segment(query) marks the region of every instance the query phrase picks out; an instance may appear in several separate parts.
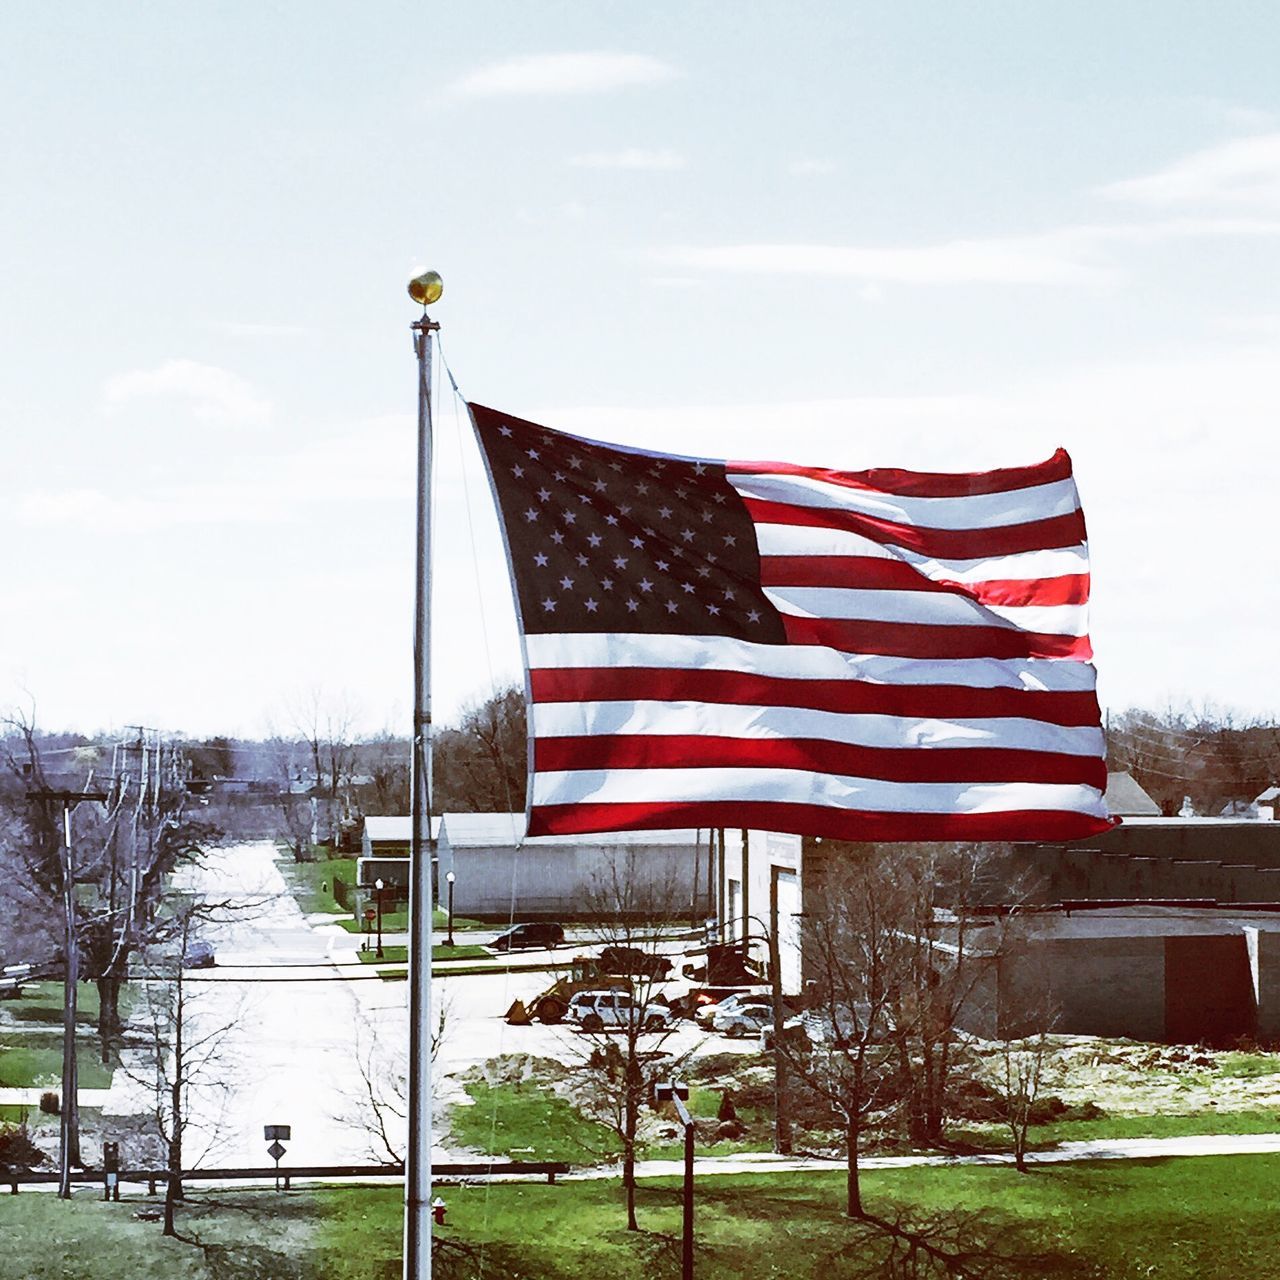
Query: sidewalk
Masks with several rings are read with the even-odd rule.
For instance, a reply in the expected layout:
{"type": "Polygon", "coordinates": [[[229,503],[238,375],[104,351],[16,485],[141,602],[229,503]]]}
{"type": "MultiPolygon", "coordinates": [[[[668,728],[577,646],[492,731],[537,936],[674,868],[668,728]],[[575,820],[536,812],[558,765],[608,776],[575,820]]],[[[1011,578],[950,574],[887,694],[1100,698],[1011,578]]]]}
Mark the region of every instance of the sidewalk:
{"type": "MultiPolygon", "coordinates": [[[[38,1107],[41,1096],[46,1092],[60,1092],[56,1085],[47,1088],[35,1087],[0,1087],[0,1105],[12,1105],[38,1107]]],[[[83,1088],[78,1091],[79,1104],[83,1108],[103,1106],[111,1090],[104,1088],[83,1088]]]]}

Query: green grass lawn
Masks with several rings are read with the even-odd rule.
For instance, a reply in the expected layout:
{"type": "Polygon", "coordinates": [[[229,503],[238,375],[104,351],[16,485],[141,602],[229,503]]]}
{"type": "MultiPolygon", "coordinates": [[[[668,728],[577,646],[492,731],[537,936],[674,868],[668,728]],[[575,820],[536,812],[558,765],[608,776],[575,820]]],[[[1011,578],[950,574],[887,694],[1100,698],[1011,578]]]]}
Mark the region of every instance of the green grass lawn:
{"type": "MultiPolygon", "coordinates": [[[[383,911],[383,932],[405,932],[409,928],[408,910],[383,911]]],[[[493,927],[474,919],[455,916],[453,926],[455,931],[480,930],[493,927]]],[[[367,921],[351,918],[335,921],[340,927],[351,933],[363,933],[369,931],[367,921]]],[[[437,909],[433,913],[433,930],[442,930],[447,927],[448,921],[446,913],[437,909]]]]}
{"type": "Polygon", "coordinates": [[[481,1082],[465,1086],[474,1104],[454,1106],[451,1111],[451,1131],[454,1141],[481,1153],[515,1159],[565,1161],[574,1164],[593,1164],[609,1158],[621,1148],[613,1132],[583,1116],[568,1102],[541,1086],[526,1083],[494,1086],[481,1082]]]}
{"type": "MultiPolygon", "coordinates": [[[[865,1205],[879,1216],[954,1209],[974,1216],[980,1230],[1015,1256],[1003,1274],[1117,1278],[1121,1280],[1263,1280],[1280,1277],[1280,1222],[1273,1208],[1280,1156],[1245,1156],[1047,1166],[1022,1176],[1008,1168],[962,1167],[879,1171],[863,1175],[865,1205]],[[1045,1264],[1034,1272],[1019,1259],[1039,1253],[1045,1264]]],[[[68,1203],[46,1194],[0,1195],[0,1275],[23,1280],[396,1280],[400,1273],[401,1187],[315,1189],[284,1194],[195,1191],[178,1216],[184,1240],[165,1240],[158,1224],[136,1221],[137,1196],[107,1205],[86,1188],[68,1203]]],[[[438,1280],[664,1280],[678,1276],[679,1180],[642,1181],[636,1195],[641,1232],[626,1233],[618,1181],[447,1186],[435,1188],[449,1206],[433,1270],[438,1280]]],[[[839,1173],[698,1178],[695,1229],[698,1280],[835,1280],[877,1263],[878,1244],[858,1239],[859,1228],[841,1216],[843,1177],[839,1173]]]]}
{"type": "MultiPolygon", "coordinates": [[[[57,1090],[60,1085],[62,1065],[62,1051],[60,1038],[42,1037],[40,1043],[16,1042],[7,1033],[0,1033],[0,1087],[39,1087],[57,1090]]],[[[77,1037],[78,1079],[80,1088],[108,1088],[111,1082],[112,1069],[100,1063],[97,1041],[86,1037],[77,1037]]]]}
{"type": "Polygon", "coordinates": [[[354,891],[357,870],[355,857],[339,858],[322,857],[312,862],[294,862],[291,857],[285,856],[277,860],[286,883],[304,913],[323,913],[339,914],[350,910],[337,902],[333,895],[333,886],[335,875],[354,891]]]}

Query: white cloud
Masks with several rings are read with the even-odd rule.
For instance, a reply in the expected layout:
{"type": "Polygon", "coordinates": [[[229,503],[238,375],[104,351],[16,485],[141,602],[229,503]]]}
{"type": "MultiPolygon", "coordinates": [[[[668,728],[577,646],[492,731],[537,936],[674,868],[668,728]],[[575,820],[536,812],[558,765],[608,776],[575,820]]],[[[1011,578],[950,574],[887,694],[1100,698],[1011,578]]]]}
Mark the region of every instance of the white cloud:
{"type": "Polygon", "coordinates": [[[264,423],[271,417],[271,404],[244,379],[222,368],[184,359],[174,359],[150,370],[139,370],[112,376],[104,385],[103,400],[107,409],[117,409],[141,401],[167,401],[184,403],[195,418],[202,421],[219,421],[247,425],[264,423]]]}
{"type": "Polygon", "coordinates": [[[455,83],[452,90],[458,95],[472,97],[601,93],[629,87],[657,84],[674,78],[678,74],[672,66],[646,55],[596,51],[534,55],[509,59],[476,69],[455,83]]]}
{"type": "Polygon", "coordinates": [[[768,275],[801,275],[933,286],[977,284],[1030,285],[1084,285],[1105,283],[1118,277],[1118,270],[1108,246],[1123,245],[1142,246],[1184,239],[1247,237],[1280,237],[1280,219],[1222,218],[1180,218],[1146,223],[1069,226],[1031,235],[957,240],[922,246],[862,246],[785,243],[742,244],[668,249],[654,253],[657,261],[701,270],[768,275]]]}
{"type": "Polygon", "coordinates": [[[1102,194],[1113,199],[1158,207],[1193,206],[1214,206],[1261,211],[1280,211],[1280,131],[1240,138],[1191,154],[1154,173],[1110,184],[1102,188],[1102,194]]]}
{"type": "Polygon", "coordinates": [[[1033,236],[983,240],[957,240],[935,245],[912,247],[882,247],[784,243],[743,244],[669,250],[659,255],[662,261],[705,270],[772,275],[798,275],[858,278],[862,280],[930,285],[985,283],[1012,284],[1052,284],[1089,283],[1106,279],[1108,272],[1087,262],[1058,236],[1033,236]]]}
{"type": "Polygon", "coordinates": [[[592,152],[571,157],[568,163],[574,166],[588,168],[645,171],[672,171],[686,168],[685,156],[671,149],[650,149],[632,148],[613,152],[592,152]]]}

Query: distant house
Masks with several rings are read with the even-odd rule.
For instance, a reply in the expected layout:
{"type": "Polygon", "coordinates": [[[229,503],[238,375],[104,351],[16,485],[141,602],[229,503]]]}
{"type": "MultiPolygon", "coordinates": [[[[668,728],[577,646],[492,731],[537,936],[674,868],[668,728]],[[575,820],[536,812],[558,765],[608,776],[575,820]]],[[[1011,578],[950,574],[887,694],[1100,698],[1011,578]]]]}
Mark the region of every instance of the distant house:
{"type": "Polygon", "coordinates": [[[1253,804],[1257,817],[1262,820],[1276,820],[1277,805],[1280,805],[1280,786],[1272,785],[1267,788],[1254,799],[1253,804]]]}
{"type": "Polygon", "coordinates": [[[1108,810],[1113,817],[1158,817],[1162,814],[1159,805],[1149,796],[1128,771],[1108,772],[1105,801],[1108,810]]]}

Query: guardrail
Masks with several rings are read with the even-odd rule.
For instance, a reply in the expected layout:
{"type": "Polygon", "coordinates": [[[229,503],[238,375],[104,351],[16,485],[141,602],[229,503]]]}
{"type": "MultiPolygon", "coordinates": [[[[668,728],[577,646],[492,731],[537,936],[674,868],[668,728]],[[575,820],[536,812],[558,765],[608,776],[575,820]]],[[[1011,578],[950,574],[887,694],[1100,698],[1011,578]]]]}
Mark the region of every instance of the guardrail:
{"type": "MultiPolygon", "coordinates": [[[[283,1181],[284,1189],[289,1190],[291,1179],[354,1178],[381,1178],[404,1179],[403,1165],[381,1164],[377,1165],[280,1166],[220,1169],[210,1168],[183,1170],[182,1181],[283,1181]]],[[[568,1173],[571,1167],[567,1162],[503,1161],[435,1163],[431,1169],[434,1180],[515,1175],[545,1177],[553,1185],[557,1176],[568,1173]]],[[[1,1171],[0,1184],[9,1184],[11,1194],[17,1194],[21,1186],[58,1183],[59,1173],[51,1171],[1,1171]]],[[[147,1183],[151,1196],[168,1179],[167,1170],[120,1170],[117,1176],[120,1183],[147,1183]]],[[[105,1185],[105,1170],[87,1168],[73,1171],[70,1181],[83,1185],[105,1185]]]]}

